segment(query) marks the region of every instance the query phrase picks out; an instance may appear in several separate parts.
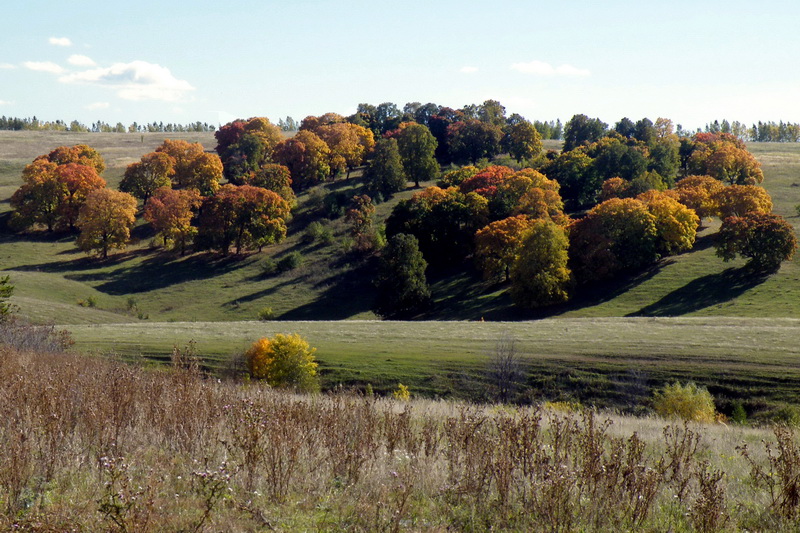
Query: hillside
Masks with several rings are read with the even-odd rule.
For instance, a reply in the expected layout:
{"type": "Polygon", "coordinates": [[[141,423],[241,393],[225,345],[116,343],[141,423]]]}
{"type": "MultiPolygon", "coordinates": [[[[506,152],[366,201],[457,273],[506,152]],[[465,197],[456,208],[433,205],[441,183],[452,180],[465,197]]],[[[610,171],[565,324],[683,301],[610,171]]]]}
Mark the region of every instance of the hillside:
{"type": "MultiPolygon", "coordinates": [[[[0,269],[11,272],[17,289],[15,297],[25,316],[37,322],[55,322],[67,324],[122,322],[140,317],[155,321],[227,321],[256,319],[260,310],[268,306],[279,320],[331,320],[376,318],[372,311],[371,260],[347,252],[348,240],[342,218],[330,220],[322,215],[326,201],[345,200],[359,187],[357,175],[349,180],[341,180],[301,194],[286,240],[259,253],[240,257],[199,254],[182,257],[151,248],[152,232],[140,223],[134,232],[134,245],[101,263],[76,249],[73,236],[38,234],[0,237],[0,269]],[[294,252],[301,252],[304,261],[297,269],[279,274],[264,274],[265,265],[294,252]],[[306,242],[303,232],[310,220],[320,219],[332,232],[331,239],[306,242]]],[[[712,221],[701,232],[693,251],[666,260],[640,275],[611,282],[582,295],[568,304],[531,313],[514,308],[503,286],[484,283],[470,264],[454,266],[451,270],[428,273],[436,305],[422,318],[436,320],[515,320],[548,316],[583,317],[607,316],[798,316],[800,272],[794,263],[785,264],[779,273],[766,279],[755,279],[740,269],[741,262],[724,263],[715,257],[711,245],[718,223],[712,221]]],[[[0,217],[9,211],[8,199],[19,184],[20,169],[38,155],[62,144],[89,143],[100,151],[108,165],[104,177],[115,187],[128,164],[160,143],[167,134],[78,134],[47,132],[0,132],[0,217]]],[[[765,167],[765,186],[773,196],[776,212],[798,223],[794,206],[800,202],[800,145],[756,143],[749,146],[765,167]]],[[[169,136],[203,143],[208,150],[214,147],[213,133],[173,134],[169,136]]],[[[397,200],[411,196],[413,188],[378,206],[377,219],[385,218],[397,200]]]]}

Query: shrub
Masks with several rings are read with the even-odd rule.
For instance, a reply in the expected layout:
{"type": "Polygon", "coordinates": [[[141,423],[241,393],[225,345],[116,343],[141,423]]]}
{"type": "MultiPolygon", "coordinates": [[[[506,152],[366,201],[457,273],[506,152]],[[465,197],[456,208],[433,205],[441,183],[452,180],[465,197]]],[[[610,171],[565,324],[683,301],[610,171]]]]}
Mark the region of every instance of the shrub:
{"type": "Polygon", "coordinates": [[[683,385],[675,381],[675,383],[666,385],[663,389],[654,392],[653,407],[657,414],[666,418],[679,418],[685,420],[709,423],[714,421],[716,417],[716,411],[713,398],[705,387],[700,387],[692,382],[683,385]]]}
{"type": "Polygon", "coordinates": [[[274,320],[275,314],[271,307],[264,307],[258,311],[258,319],[262,321],[267,321],[274,320]]]}
{"type": "Polygon", "coordinates": [[[263,275],[267,276],[275,274],[278,270],[277,263],[273,257],[267,257],[262,261],[261,266],[261,270],[263,275]]]}
{"type": "Polygon", "coordinates": [[[318,365],[313,355],[316,349],[310,347],[307,341],[297,334],[286,335],[277,334],[272,338],[262,338],[255,342],[245,354],[248,371],[253,378],[265,380],[270,386],[278,388],[292,388],[299,391],[312,392],[319,390],[319,380],[317,374],[318,365]]]}
{"type": "Polygon", "coordinates": [[[298,267],[302,264],[302,257],[300,253],[295,251],[285,256],[278,261],[276,266],[276,270],[281,273],[288,271],[293,270],[298,267]]]}
{"type": "Polygon", "coordinates": [[[324,225],[318,221],[312,221],[306,228],[302,237],[302,241],[305,243],[313,243],[320,240],[326,229],[324,225]]]}
{"type": "Polygon", "coordinates": [[[393,399],[400,401],[409,401],[411,395],[408,386],[401,384],[403,383],[398,383],[398,387],[393,393],[393,399]]]}

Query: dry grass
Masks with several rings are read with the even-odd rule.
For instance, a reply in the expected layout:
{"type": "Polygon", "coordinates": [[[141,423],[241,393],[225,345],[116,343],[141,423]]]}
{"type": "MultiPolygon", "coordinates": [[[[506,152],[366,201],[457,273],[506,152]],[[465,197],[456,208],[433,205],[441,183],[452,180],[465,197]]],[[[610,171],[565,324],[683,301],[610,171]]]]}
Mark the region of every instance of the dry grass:
{"type": "Polygon", "coordinates": [[[22,352],[3,346],[0,359],[0,529],[47,531],[308,531],[474,531],[741,530],[790,530],[799,507],[791,484],[762,480],[792,480],[800,471],[796,437],[786,430],[776,430],[777,443],[766,449],[761,440],[776,441],[768,430],[673,424],[656,419],[636,419],[592,413],[419,401],[410,403],[347,395],[303,396],[275,392],[255,383],[222,382],[202,375],[190,354],[177,350],[171,371],[154,372],[112,361],[62,353],[22,352]],[[746,458],[735,447],[746,445],[746,458]]]}

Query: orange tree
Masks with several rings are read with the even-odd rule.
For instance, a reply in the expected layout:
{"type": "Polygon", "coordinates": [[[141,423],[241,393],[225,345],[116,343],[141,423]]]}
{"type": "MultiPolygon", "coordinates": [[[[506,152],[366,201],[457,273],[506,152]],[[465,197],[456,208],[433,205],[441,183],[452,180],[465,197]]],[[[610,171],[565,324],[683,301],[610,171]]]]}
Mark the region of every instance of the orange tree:
{"type": "Polygon", "coordinates": [[[163,152],[152,152],[142,156],[140,162],[129,164],[120,183],[119,189],[130,194],[146,203],[156,189],[171,186],[171,177],[174,173],[175,161],[171,156],[163,152]]]}
{"type": "Polygon", "coordinates": [[[510,280],[510,270],[518,256],[521,247],[523,234],[533,225],[533,220],[525,215],[519,215],[490,223],[475,234],[475,262],[487,280],[504,275],[506,281],[510,280]]]}
{"type": "Polygon", "coordinates": [[[767,272],[777,271],[781,262],[792,258],[797,248],[797,240],[792,226],[780,215],[752,212],[742,215],[729,217],[724,220],[719,232],[715,246],[717,255],[727,262],[738,256],[749,258],[748,267],[758,271],[767,272]]]}
{"type": "Polygon", "coordinates": [[[162,188],[155,191],[145,206],[143,215],[146,220],[152,224],[153,228],[162,239],[165,247],[173,247],[180,250],[182,256],[185,252],[187,246],[197,232],[191,223],[196,211],[200,206],[202,202],[200,194],[197,190],[192,189],[182,190],[175,190],[167,188],[162,188]]]}
{"type": "Polygon", "coordinates": [[[304,189],[327,180],[331,173],[331,168],[329,164],[330,156],[330,149],[326,143],[311,131],[301,130],[293,137],[280,142],[274,149],[274,160],[279,163],[289,168],[295,189],[304,189]]]}

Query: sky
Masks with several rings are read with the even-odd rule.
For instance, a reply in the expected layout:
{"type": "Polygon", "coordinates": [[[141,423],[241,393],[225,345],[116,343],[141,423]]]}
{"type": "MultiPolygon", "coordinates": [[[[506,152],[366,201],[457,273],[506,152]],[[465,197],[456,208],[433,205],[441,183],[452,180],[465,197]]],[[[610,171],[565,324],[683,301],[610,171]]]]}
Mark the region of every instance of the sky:
{"type": "Polygon", "coordinates": [[[291,115],[296,120],[329,112],[351,115],[359,104],[430,102],[456,108],[493,99],[530,120],[567,120],[579,112],[613,124],[624,116],[632,119],[665,117],[692,130],[714,120],[800,122],[800,1],[643,0],[563,1],[344,0],[140,1],[24,0],[3,6],[5,23],[0,34],[0,115],[90,123],[205,122],[216,125],[238,118],[265,116],[274,122],[291,115]]]}

